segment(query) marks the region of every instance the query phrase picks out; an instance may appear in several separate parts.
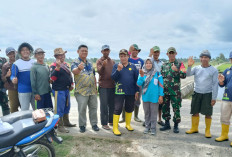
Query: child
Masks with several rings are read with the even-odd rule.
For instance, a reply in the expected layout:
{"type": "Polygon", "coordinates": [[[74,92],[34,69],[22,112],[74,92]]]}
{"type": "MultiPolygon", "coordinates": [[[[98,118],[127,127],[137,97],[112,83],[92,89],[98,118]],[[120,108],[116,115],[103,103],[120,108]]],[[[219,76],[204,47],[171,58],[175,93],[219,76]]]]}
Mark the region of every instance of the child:
{"type": "Polygon", "coordinates": [[[142,95],[143,105],[145,116],[145,127],[144,134],[147,134],[151,129],[151,134],[154,135],[156,134],[156,130],[157,116],[159,104],[162,104],[163,102],[163,95],[164,97],[163,88],[163,80],[162,76],[159,71],[158,73],[154,67],[154,63],[153,65],[151,58],[149,58],[145,60],[145,66],[143,67],[143,71],[141,68],[139,71],[140,74],[138,79],[137,84],[140,86],[142,86],[142,95]]]}

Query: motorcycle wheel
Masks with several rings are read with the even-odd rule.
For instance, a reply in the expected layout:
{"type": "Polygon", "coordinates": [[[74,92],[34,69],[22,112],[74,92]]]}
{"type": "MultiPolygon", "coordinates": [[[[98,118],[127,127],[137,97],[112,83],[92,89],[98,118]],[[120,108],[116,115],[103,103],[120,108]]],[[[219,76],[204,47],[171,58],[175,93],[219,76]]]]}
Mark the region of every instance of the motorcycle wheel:
{"type": "MultiPolygon", "coordinates": [[[[25,155],[27,157],[55,157],[55,150],[52,144],[47,141],[43,139],[37,141],[36,142],[31,144],[27,146],[21,147],[21,149],[25,155]]],[[[13,152],[10,153],[14,153],[10,156],[14,157],[18,157],[18,155],[13,152]]]]}

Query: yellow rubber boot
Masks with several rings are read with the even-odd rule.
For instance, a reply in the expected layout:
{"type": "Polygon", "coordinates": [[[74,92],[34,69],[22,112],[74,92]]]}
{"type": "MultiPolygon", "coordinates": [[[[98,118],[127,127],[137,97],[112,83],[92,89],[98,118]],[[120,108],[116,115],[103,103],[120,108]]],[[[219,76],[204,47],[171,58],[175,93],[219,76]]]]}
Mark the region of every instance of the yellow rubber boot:
{"type": "Polygon", "coordinates": [[[113,114],[113,131],[114,135],[119,136],[121,135],[120,131],[118,129],[118,124],[120,116],[121,115],[117,115],[113,114]]]}
{"type": "Polygon", "coordinates": [[[190,130],[186,131],[186,134],[189,134],[198,133],[199,119],[200,119],[199,116],[192,116],[192,126],[190,130]]]}
{"type": "Polygon", "coordinates": [[[220,142],[224,141],[228,141],[229,136],[228,138],[229,129],[229,125],[223,124],[222,123],[222,127],[221,136],[215,139],[215,141],[220,142]]]}
{"type": "Polygon", "coordinates": [[[205,119],[205,123],[206,127],[205,132],[205,137],[207,138],[211,138],[212,137],[210,131],[210,130],[212,119],[206,118],[205,119]]]}
{"type": "Polygon", "coordinates": [[[132,128],[130,124],[132,115],[132,111],[131,113],[125,112],[125,117],[126,125],[126,129],[129,131],[134,131],[134,129],[132,128]]]}
{"type": "Polygon", "coordinates": [[[232,141],[230,145],[232,148],[232,141]]]}

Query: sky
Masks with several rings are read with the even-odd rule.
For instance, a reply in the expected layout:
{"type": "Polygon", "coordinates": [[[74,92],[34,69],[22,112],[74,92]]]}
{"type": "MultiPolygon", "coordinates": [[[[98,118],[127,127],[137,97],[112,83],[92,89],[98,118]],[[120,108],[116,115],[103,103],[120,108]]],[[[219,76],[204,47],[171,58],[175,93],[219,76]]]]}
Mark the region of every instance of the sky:
{"type": "Polygon", "coordinates": [[[217,57],[222,52],[227,59],[232,49],[232,1],[230,0],[167,0],[163,1],[159,0],[68,0],[41,0],[37,1],[33,0],[7,0],[0,3],[0,50],[1,48],[0,56],[5,56],[5,49],[10,46],[16,49],[23,42],[29,42],[35,49],[40,47],[46,51],[46,58],[53,57],[54,49],[60,47],[68,51],[67,57],[74,58],[78,58],[77,49],[80,44],[86,44],[89,48],[89,53],[88,58],[100,58],[101,54],[101,46],[105,44],[109,45],[111,49],[111,58],[118,58],[118,52],[123,48],[128,49],[133,44],[137,44],[141,50],[139,57],[143,58],[147,57],[151,48],[156,45],[160,47],[161,51],[161,58],[167,59],[166,52],[168,48],[172,46],[176,48],[178,58],[185,58],[191,56],[199,57],[202,50],[208,49],[211,53],[212,57],[217,57]]]}

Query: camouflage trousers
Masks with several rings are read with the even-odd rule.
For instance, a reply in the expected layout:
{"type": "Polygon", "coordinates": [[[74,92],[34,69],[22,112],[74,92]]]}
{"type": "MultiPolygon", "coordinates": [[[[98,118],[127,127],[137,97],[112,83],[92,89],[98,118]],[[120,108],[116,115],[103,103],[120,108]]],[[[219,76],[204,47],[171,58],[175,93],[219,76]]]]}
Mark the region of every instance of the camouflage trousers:
{"type": "Polygon", "coordinates": [[[10,111],[8,104],[8,98],[6,93],[5,92],[1,92],[0,90],[0,104],[2,108],[3,115],[9,114],[9,109],[10,111]]]}
{"type": "Polygon", "coordinates": [[[162,118],[165,120],[169,120],[171,119],[170,108],[170,102],[171,102],[174,114],[173,118],[173,122],[176,123],[180,123],[181,119],[180,112],[181,102],[182,100],[180,95],[165,95],[164,98],[162,109],[162,118]]]}

